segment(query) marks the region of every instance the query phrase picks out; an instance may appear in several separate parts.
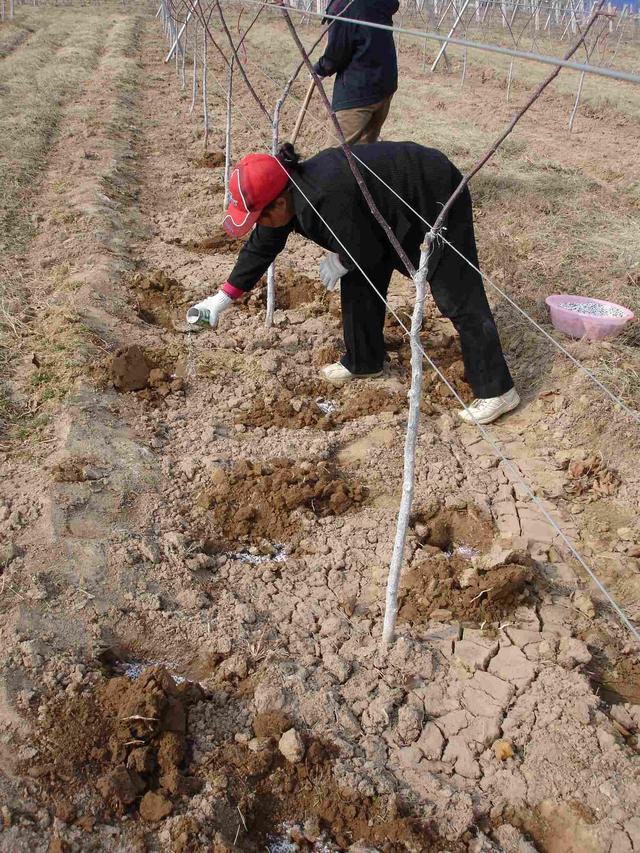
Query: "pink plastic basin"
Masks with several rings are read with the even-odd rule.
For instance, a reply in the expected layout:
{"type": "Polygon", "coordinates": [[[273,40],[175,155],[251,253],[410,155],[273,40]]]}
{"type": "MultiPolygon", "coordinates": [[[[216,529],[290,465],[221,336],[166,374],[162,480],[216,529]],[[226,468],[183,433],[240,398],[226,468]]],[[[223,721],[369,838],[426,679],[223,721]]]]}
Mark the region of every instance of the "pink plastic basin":
{"type": "Polygon", "coordinates": [[[557,294],[548,296],[545,301],[550,311],[551,322],[556,329],[573,338],[581,338],[585,337],[590,340],[599,340],[618,335],[629,322],[635,318],[633,312],[623,306],[608,301],[567,294],[557,294]],[[582,314],[559,306],[565,302],[582,303],[597,303],[601,305],[618,308],[624,312],[624,316],[616,317],[601,317],[582,314]]]}

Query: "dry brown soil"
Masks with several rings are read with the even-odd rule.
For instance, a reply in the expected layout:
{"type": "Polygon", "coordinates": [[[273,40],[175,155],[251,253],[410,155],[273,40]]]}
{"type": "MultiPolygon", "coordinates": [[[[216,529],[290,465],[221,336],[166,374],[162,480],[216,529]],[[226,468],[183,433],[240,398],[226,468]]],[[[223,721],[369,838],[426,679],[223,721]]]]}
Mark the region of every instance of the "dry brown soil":
{"type": "MultiPolygon", "coordinates": [[[[635,620],[640,596],[640,442],[637,427],[489,286],[505,349],[524,404],[489,431],[511,464],[476,430],[459,424],[445,385],[427,370],[416,464],[415,503],[406,545],[397,638],[381,650],[386,581],[401,490],[410,352],[404,332],[391,317],[386,328],[389,356],[381,381],[337,389],[323,384],[317,368],[341,355],[339,295],[323,293],[316,274],[322,251],[294,235],[278,263],[274,325],[264,328],[265,284],[224,315],[217,330],[186,334],[183,310],[225,282],[239,246],[221,239],[226,68],[216,53],[209,57],[210,151],[203,152],[202,116],[170,64],[154,10],[108,3],[97,6],[19,6],[15,23],[0,26],[1,162],[0,362],[0,848],[3,852],[321,850],[627,853],[640,850],[640,655],[632,638],[533,501],[525,483],[635,620]]],[[[473,184],[481,263],[492,279],[549,330],[543,297],[560,289],[616,298],[637,309],[638,100],[631,88],[589,81],[573,135],[565,129],[576,79],[564,74],[473,184]]],[[[406,41],[400,50],[401,82],[384,135],[439,146],[465,169],[512,114],[505,98],[506,63],[470,56],[464,87],[455,51],[450,73],[422,74],[422,54],[406,41]]],[[[640,362],[633,328],[624,338],[602,343],[562,342],[630,404],[637,405],[640,362]]],[[[264,16],[246,43],[258,93],[272,107],[294,55],[283,26],[264,16]]],[[[422,344],[464,399],[469,399],[457,337],[427,300],[422,344]]],[[[271,131],[240,82],[235,88],[234,158],[271,145],[271,131]]],[[[298,141],[305,156],[319,149],[327,129],[314,101],[298,141]]],[[[411,312],[411,284],[393,280],[389,300],[405,323],[411,312]]],[[[538,73],[516,64],[512,99],[524,99],[538,73]]],[[[305,84],[300,80],[283,112],[282,139],[293,126],[305,84]]]]}

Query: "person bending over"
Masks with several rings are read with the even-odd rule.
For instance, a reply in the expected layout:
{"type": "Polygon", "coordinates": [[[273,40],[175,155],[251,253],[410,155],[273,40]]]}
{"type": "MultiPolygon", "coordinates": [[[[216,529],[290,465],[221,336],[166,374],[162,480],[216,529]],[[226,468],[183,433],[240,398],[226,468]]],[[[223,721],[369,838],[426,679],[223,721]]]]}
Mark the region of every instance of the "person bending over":
{"type": "MultiPolygon", "coordinates": [[[[201,309],[207,310],[211,327],[216,327],[220,314],[253,287],[284,248],[290,232],[299,233],[330,252],[320,263],[320,278],[328,291],[340,284],[341,304],[345,354],[339,362],[321,368],[324,379],[334,384],[381,375],[385,354],[383,331],[387,292],[394,269],[407,276],[407,270],[369,209],[341,149],[331,147],[302,162],[291,145],[283,145],[278,155],[255,153],[241,159],[230,178],[230,203],[222,224],[229,235],[237,239],[253,231],[239,253],[234,268],[218,293],[197,304],[187,315],[193,323],[201,309]]],[[[438,310],[452,322],[459,335],[466,376],[476,398],[469,408],[478,422],[486,424],[516,407],[520,401],[505,361],[496,325],[485,293],[481,275],[463,259],[478,267],[470,193],[466,188],[452,205],[444,233],[451,246],[439,241],[429,260],[427,277],[438,310]]],[[[414,266],[418,266],[426,224],[380,181],[382,180],[431,224],[462,179],[459,171],[442,152],[411,142],[384,142],[373,145],[357,145],[351,150],[364,165],[360,170],[380,211],[414,266]]],[[[473,422],[467,410],[458,413],[465,422],[473,422]]]]}

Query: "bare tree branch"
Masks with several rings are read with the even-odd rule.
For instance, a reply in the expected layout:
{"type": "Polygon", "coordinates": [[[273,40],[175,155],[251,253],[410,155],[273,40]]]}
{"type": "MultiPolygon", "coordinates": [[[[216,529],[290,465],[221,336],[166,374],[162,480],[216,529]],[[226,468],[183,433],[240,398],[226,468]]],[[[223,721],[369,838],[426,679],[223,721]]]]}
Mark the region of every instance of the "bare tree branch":
{"type": "Polygon", "coordinates": [[[228,28],[220,2],[220,0],[216,0],[216,4],[218,11],[221,23],[226,35],[236,63],[241,74],[250,93],[261,111],[266,117],[271,126],[272,119],[270,114],[253,87],[248,77],[238,54],[237,48],[234,44],[232,36],[228,28]]]}
{"type": "Polygon", "coordinates": [[[220,55],[227,66],[230,64],[224,52],[220,47],[213,36],[209,27],[209,23],[211,12],[209,14],[209,18],[205,18],[205,15],[199,0],[187,0],[189,7],[197,18],[199,18],[204,30],[205,38],[208,36],[210,40],[220,55]]]}
{"type": "MultiPolygon", "coordinates": [[[[538,86],[524,105],[513,117],[508,126],[474,165],[463,177],[460,183],[443,208],[433,225],[432,230],[435,234],[440,232],[453,205],[473,176],[479,172],[492,157],[506,138],[512,131],[517,123],[537,100],[550,83],[558,76],[562,66],[557,66],[538,86]]],[[[595,6],[589,19],[578,39],[562,58],[564,60],[570,59],[583,43],[587,34],[597,18],[602,7],[607,0],[600,0],[597,6],[595,6]]]]}

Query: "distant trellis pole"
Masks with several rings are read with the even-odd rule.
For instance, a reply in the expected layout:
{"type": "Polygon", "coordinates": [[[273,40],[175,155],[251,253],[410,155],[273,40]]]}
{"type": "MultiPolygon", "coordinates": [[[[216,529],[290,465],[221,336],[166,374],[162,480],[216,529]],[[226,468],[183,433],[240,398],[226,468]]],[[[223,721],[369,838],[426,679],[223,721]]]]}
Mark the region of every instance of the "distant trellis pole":
{"type": "MultiPolygon", "coordinates": [[[[457,14],[454,22],[448,34],[448,38],[451,38],[460,23],[467,8],[472,0],[464,0],[463,4],[460,10],[457,14]]],[[[443,55],[446,55],[446,49],[447,43],[444,41],[431,67],[431,72],[435,71],[439,62],[443,55]]]]}

